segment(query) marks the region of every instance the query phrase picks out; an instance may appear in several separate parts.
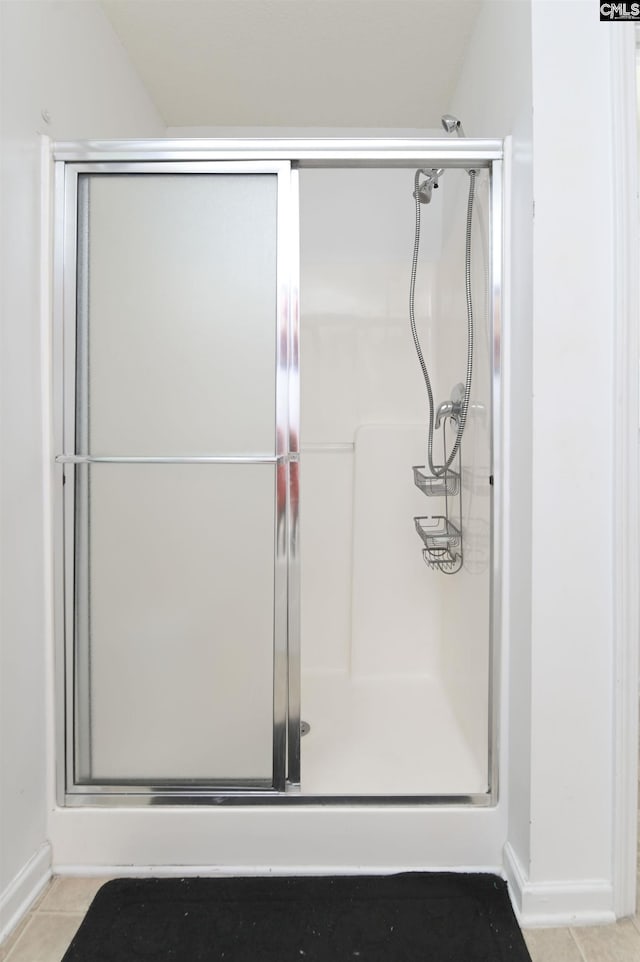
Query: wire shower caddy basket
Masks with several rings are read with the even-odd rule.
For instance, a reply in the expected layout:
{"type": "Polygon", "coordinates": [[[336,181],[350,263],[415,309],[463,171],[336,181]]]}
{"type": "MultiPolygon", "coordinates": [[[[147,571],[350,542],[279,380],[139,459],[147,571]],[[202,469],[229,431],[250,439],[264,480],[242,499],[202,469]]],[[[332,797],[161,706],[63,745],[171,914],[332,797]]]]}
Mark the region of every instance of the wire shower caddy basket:
{"type": "MultiPolygon", "coordinates": [[[[445,469],[442,475],[430,475],[425,466],[413,466],[414,483],[426,496],[444,498],[444,513],[432,515],[414,517],[415,528],[423,543],[423,559],[429,568],[448,574],[456,574],[463,566],[461,459],[461,445],[459,445],[455,462],[457,470],[450,468],[445,469]]],[[[446,429],[443,424],[443,437],[444,461],[446,464],[446,429]]]]}

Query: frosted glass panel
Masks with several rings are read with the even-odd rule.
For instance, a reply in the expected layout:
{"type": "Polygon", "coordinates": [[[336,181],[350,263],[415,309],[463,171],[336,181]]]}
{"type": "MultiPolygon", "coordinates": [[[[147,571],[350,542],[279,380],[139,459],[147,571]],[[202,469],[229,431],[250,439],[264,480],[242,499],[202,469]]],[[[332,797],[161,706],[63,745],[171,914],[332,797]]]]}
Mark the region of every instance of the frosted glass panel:
{"type": "Polygon", "coordinates": [[[130,780],[141,782],[272,780],[273,743],[274,465],[96,464],[76,467],[77,571],[84,575],[77,588],[78,780],[85,783],[130,780]]]}
{"type": "Polygon", "coordinates": [[[77,448],[91,455],[182,456],[273,453],[275,432],[277,175],[276,174],[85,174],[79,178],[77,448]]]}

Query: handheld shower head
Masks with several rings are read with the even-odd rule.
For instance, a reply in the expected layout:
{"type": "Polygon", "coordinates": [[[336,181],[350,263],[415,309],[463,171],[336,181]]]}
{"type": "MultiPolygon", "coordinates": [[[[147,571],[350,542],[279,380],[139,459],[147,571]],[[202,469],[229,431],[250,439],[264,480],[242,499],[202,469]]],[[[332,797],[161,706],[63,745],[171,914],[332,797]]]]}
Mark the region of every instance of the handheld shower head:
{"type": "Polygon", "coordinates": [[[421,203],[431,203],[433,189],[440,187],[438,182],[440,177],[444,172],[443,168],[438,169],[434,168],[428,169],[423,168],[416,171],[414,182],[414,188],[413,197],[421,203]],[[424,175],[425,179],[420,183],[420,175],[424,175]]]}
{"type": "Polygon", "coordinates": [[[446,114],[441,117],[442,126],[448,134],[455,133],[460,137],[464,137],[465,135],[461,122],[458,118],[450,114],[446,114]]]}

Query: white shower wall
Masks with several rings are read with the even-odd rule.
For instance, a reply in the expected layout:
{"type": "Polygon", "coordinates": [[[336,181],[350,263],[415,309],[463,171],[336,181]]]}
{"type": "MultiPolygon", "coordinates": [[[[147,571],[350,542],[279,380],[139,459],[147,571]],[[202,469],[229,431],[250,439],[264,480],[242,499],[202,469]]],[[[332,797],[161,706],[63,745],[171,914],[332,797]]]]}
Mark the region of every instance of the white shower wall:
{"type": "MultiPolygon", "coordinates": [[[[430,570],[422,563],[422,545],[414,529],[413,516],[440,513],[444,506],[439,499],[427,499],[413,484],[411,465],[425,463],[427,398],[408,323],[408,292],[414,229],[413,170],[319,171],[303,170],[300,175],[301,217],[302,522],[302,715],[312,725],[302,750],[302,790],[323,793],[461,794],[487,791],[487,699],[489,636],[489,481],[490,377],[486,299],[487,238],[480,242],[482,218],[474,238],[480,271],[475,273],[478,333],[478,374],[465,450],[464,530],[470,556],[463,574],[453,578],[430,570]]],[[[436,384],[436,402],[448,397],[451,385],[465,378],[466,324],[464,288],[464,221],[458,218],[458,186],[469,180],[464,172],[448,172],[429,206],[422,208],[421,254],[416,303],[421,342],[436,384]]]]}
{"type": "MultiPolygon", "coordinates": [[[[348,670],[351,663],[352,615],[359,624],[360,611],[352,611],[352,590],[360,586],[353,565],[353,551],[361,548],[353,542],[354,508],[366,539],[367,521],[354,499],[356,461],[362,475],[371,456],[372,482],[379,448],[393,425],[420,429],[424,400],[414,358],[407,318],[408,281],[412,240],[412,174],[407,171],[307,171],[301,171],[301,392],[303,596],[302,607],[303,672],[348,670]],[[341,572],[339,595],[327,594],[326,577],[334,578],[336,564],[341,572]],[[369,453],[361,468],[359,456],[362,442],[369,453]],[[337,645],[331,621],[338,624],[341,642],[337,645]],[[371,438],[372,429],[378,428],[378,437],[371,438]],[[319,559],[328,554],[326,566],[319,559]]],[[[379,640],[371,637],[361,653],[360,674],[403,670],[392,654],[385,655],[379,640]]],[[[424,252],[427,271],[440,250],[441,215],[439,205],[434,204],[432,218],[424,223],[424,252]]],[[[423,287],[419,314],[429,316],[430,285],[423,287]]],[[[406,469],[423,458],[419,439],[406,469]]],[[[378,576],[384,575],[384,559],[379,559],[378,576]]],[[[376,531],[375,518],[370,518],[368,531],[376,531]]],[[[366,494],[368,486],[359,478],[359,485],[366,494]]]]}

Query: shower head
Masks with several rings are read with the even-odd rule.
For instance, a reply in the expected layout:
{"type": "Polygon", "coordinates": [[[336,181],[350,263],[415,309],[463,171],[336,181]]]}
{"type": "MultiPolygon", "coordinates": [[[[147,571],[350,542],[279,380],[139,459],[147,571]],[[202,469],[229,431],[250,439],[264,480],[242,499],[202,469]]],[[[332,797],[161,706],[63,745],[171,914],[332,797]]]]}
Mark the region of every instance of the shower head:
{"type": "Polygon", "coordinates": [[[414,182],[415,189],[412,196],[421,203],[431,203],[433,189],[440,187],[438,182],[440,177],[444,172],[443,168],[438,169],[434,168],[428,169],[423,168],[416,171],[414,182]],[[425,179],[420,183],[420,175],[424,175],[425,179]]]}
{"type": "Polygon", "coordinates": [[[455,133],[460,137],[464,137],[465,136],[461,121],[456,117],[450,114],[446,114],[441,117],[441,125],[448,134],[455,133]]]}

